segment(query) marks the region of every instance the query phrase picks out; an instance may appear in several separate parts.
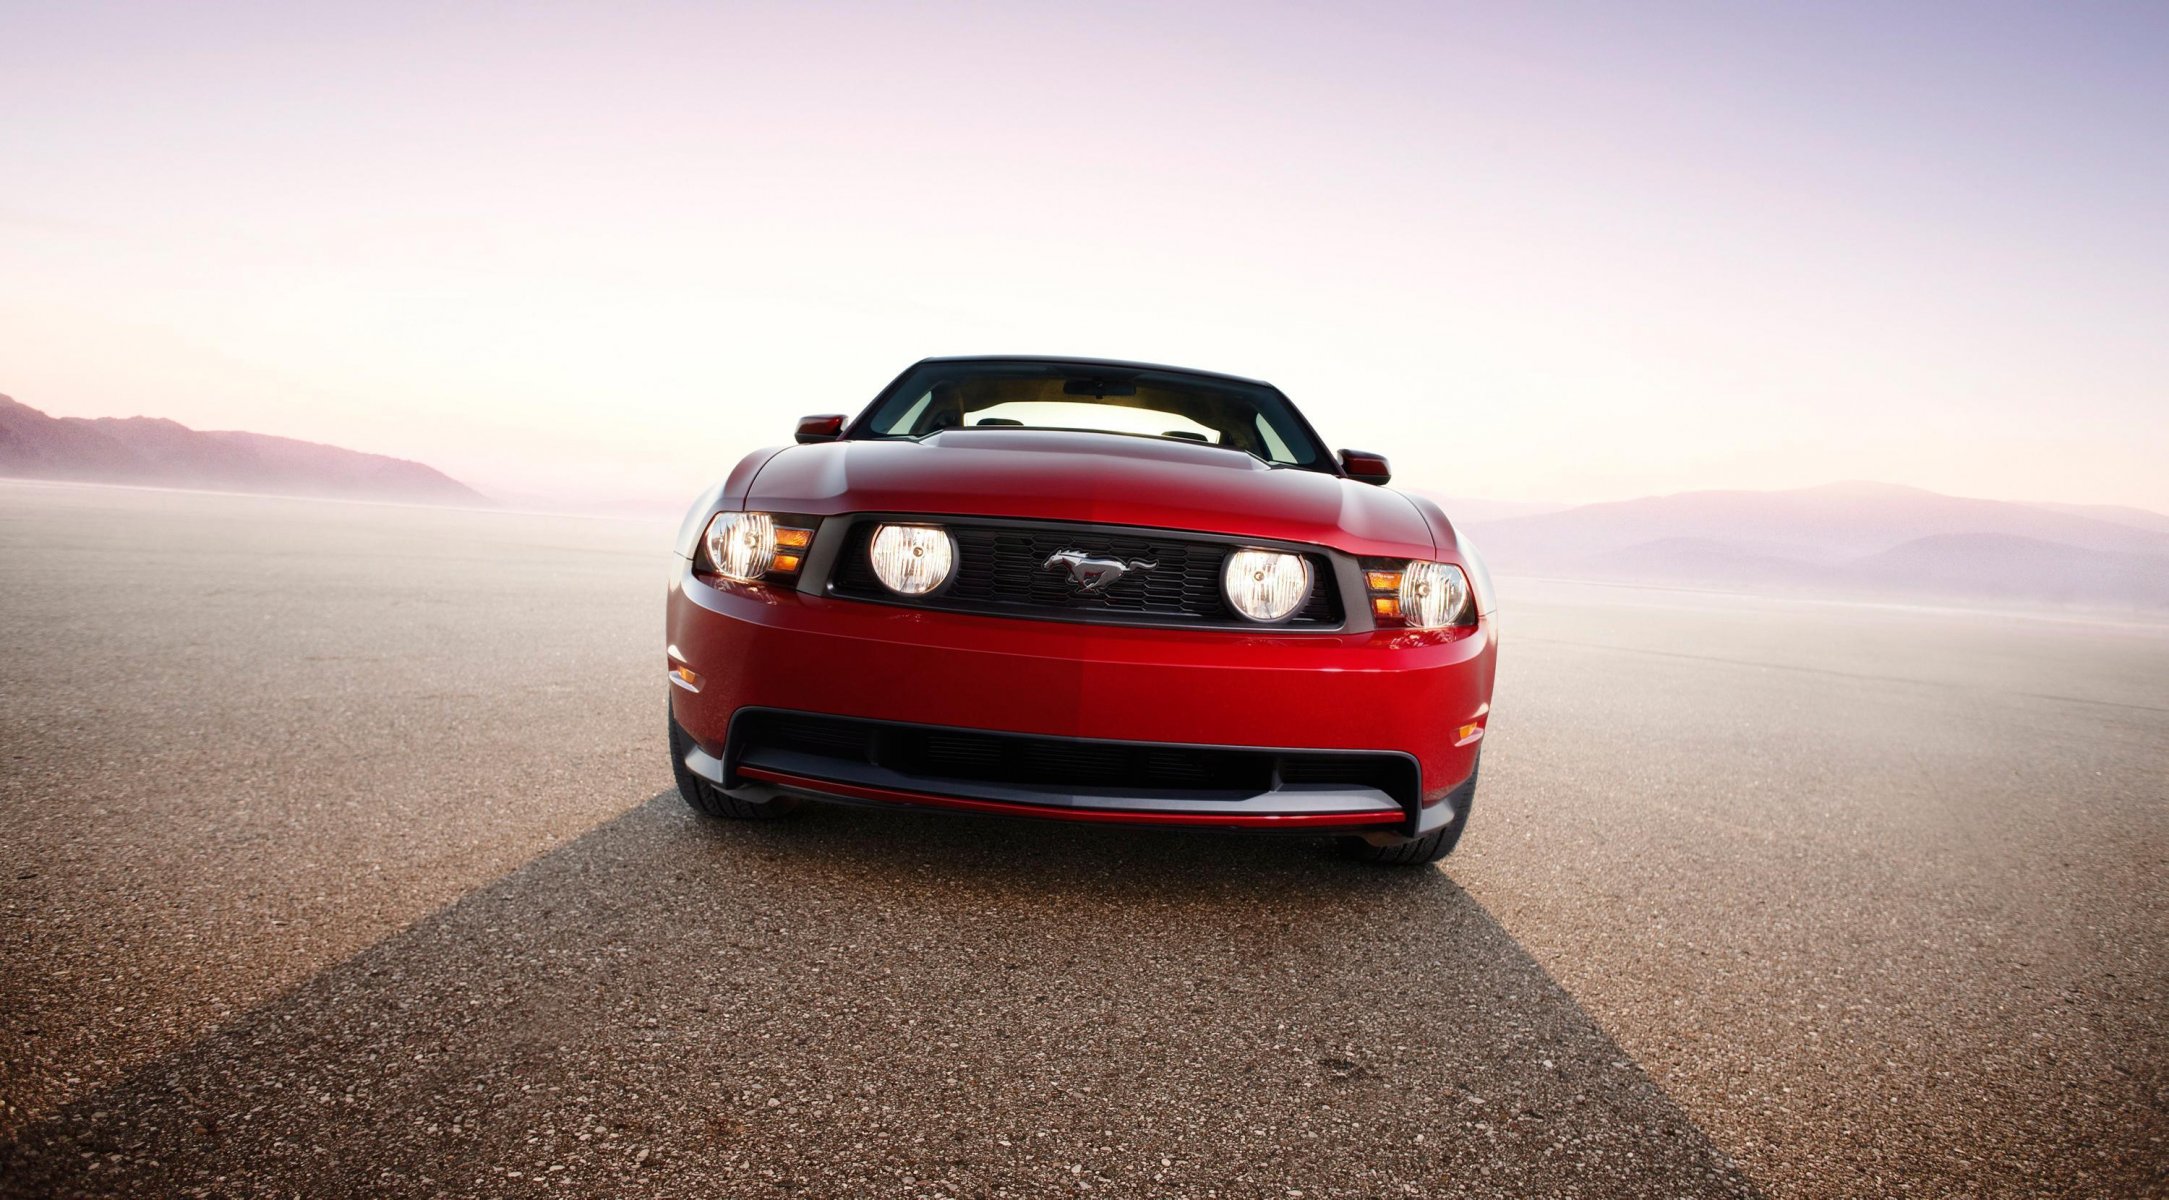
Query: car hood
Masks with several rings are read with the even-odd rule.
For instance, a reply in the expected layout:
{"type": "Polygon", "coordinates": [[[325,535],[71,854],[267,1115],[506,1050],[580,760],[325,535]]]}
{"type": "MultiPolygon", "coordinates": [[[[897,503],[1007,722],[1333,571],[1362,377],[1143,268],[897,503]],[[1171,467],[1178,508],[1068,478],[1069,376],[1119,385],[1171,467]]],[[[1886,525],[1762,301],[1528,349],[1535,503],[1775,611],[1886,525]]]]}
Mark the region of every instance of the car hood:
{"type": "Polygon", "coordinates": [[[826,515],[849,511],[1012,517],[1165,528],[1321,544],[1358,554],[1428,556],[1437,548],[1427,519],[1408,498],[1396,492],[1315,471],[1273,468],[1244,453],[1176,441],[1083,432],[1008,429],[947,431],[921,439],[841,441],[788,447],[768,460],[753,481],[744,505],[749,508],[826,515]]]}

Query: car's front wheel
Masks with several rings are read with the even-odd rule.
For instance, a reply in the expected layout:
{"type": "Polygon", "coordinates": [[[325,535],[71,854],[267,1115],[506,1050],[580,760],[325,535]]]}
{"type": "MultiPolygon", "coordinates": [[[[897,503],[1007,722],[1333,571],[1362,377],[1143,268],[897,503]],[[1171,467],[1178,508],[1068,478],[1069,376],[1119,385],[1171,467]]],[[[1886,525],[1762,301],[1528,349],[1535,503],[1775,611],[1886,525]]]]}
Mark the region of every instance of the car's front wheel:
{"type": "Polygon", "coordinates": [[[681,795],[691,808],[705,817],[744,820],[768,820],[788,815],[796,810],[798,803],[794,798],[782,797],[765,801],[748,801],[731,796],[693,771],[685,762],[693,743],[671,713],[668,728],[669,750],[676,783],[681,795]]]}
{"type": "Polygon", "coordinates": [[[1400,839],[1381,845],[1359,837],[1340,838],[1342,849],[1353,858],[1378,864],[1416,866],[1436,863],[1452,852],[1466,826],[1476,786],[1477,770],[1474,766],[1466,782],[1455,789],[1447,801],[1455,806],[1455,818],[1439,828],[1421,837],[1400,839]]]}

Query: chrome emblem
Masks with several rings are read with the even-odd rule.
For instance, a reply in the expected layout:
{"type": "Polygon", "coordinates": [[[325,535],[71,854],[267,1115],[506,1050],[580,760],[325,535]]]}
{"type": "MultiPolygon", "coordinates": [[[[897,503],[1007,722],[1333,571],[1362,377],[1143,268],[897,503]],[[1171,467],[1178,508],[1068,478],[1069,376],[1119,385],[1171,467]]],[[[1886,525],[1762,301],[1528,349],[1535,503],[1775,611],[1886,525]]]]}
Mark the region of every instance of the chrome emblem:
{"type": "Polygon", "coordinates": [[[1129,573],[1152,570],[1157,562],[1093,557],[1080,550],[1066,549],[1049,556],[1042,569],[1065,571],[1072,585],[1084,593],[1102,592],[1129,573]]]}

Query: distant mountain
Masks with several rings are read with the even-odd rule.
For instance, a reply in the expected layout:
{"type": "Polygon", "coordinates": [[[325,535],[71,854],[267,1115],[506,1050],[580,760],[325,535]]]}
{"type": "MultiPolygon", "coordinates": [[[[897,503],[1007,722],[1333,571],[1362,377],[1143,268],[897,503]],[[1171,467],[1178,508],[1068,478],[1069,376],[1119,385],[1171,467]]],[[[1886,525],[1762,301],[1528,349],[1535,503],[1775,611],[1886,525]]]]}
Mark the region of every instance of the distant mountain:
{"type": "MultiPolygon", "coordinates": [[[[1700,538],[1665,538],[1591,556],[1580,565],[1591,577],[1632,581],[1660,580],[1690,582],[1699,586],[1755,589],[1774,586],[1792,588],[1812,587],[1828,579],[1826,567],[1755,552],[1720,541],[1700,538]]],[[[1488,562],[1494,561],[1490,542],[1480,540],[1476,543],[1488,562]]]]}
{"type": "Polygon", "coordinates": [[[233,431],[200,431],[160,418],[57,418],[0,395],[0,476],[124,483],[214,490],[333,496],[454,504],[487,504],[488,498],[432,468],[416,462],[275,436],[233,431]]]}
{"type": "Polygon", "coordinates": [[[2035,502],[2032,507],[2073,515],[2077,515],[2169,534],[2169,515],[2129,506],[2111,505],[2077,505],[2035,502]]]}
{"type": "Polygon", "coordinates": [[[1685,538],[1721,542],[1756,554],[1814,562],[1838,562],[1885,550],[1918,538],[1957,533],[1994,532],[2123,553],[2152,553],[2169,547],[2169,534],[2026,504],[1946,496],[1916,488],[1880,484],[1846,483],[1789,491],[1700,491],[1583,506],[1547,514],[1474,523],[1488,553],[1504,566],[1506,553],[1554,563],[1613,552],[1656,539],[1685,538]]]}
{"type": "Polygon", "coordinates": [[[1424,488],[1407,489],[1435,501],[1457,527],[1506,518],[1546,514],[1568,508],[1565,504],[1538,501],[1520,501],[1454,497],[1424,488]]]}
{"type": "Polygon", "coordinates": [[[2000,534],[1953,534],[1919,539],[1844,566],[1844,578],[1858,587],[1900,594],[1939,595],[1955,599],[2111,607],[2169,611],[2169,555],[2144,556],[2094,550],[2000,534]]]}
{"type": "Polygon", "coordinates": [[[1846,483],[1791,491],[1706,491],[1583,506],[1551,513],[1470,523],[1471,538],[1498,572],[1717,588],[2007,603],[2039,603],[2169,612],[2169,518],[2139,510],[2111,510],[2119,519],[2103,519],[2101,511],[1963,498],[1889,484],[1846,483]]]}

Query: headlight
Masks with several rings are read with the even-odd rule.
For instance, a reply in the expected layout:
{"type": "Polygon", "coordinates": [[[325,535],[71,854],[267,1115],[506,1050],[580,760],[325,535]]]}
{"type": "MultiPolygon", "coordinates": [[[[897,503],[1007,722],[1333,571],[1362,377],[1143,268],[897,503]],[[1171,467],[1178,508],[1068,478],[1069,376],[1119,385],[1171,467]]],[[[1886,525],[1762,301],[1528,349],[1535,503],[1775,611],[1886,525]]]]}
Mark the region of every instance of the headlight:
{"type": "Polygon", "coordinates": [[[939,588],[949,578],[954,560],[953,544],[947,532],[938,526],[885,524],[878,527],[872,540],[869,553],[872,567],[880,581],[892,591],[905,596],[923,596],[939,588]]]}
{"type": "Polygon", "coordinates": [[[1366,563],[1365,575],[1374,614],[1384,624],[1397,624],[1415,628],[1434,628],[1473,623],[1468,611],[1470,594],[1467,578],[1459,566],[1452,564],[1418,560],[1405,563],[1378,564],[1366,563]]]}
{"type": "Polygon", "coordinates": [[[1409,625],[1418,628],[1438,628],[1454,623],[1463,613],[1470,595],[1466,578],[1458,566],[1445,563],[1418,561],[1410,563],[1404,572],[1399,591],[1402,614],[1409,625]]]}
{"type": "Polygon", "coordinates": [[[712,519],[705,534],[705,545],[709,563],[718,574],[729,580],[750,583],[766,575],[775,559],[777,542],[774,523],[769,514],[757,512],[719,512],[712,519]]]}
{"type": "Polygon", "coordinates": [[[704,531],[695,574],[743,583],[767,580],[773,585],[788,585],[802,568],[820,518],[814,516],[727,511],[714,514],[704,531]]]}
{"type": "Polygon", "coordinates": [[[1312,582],[1310,564],[1299,555],[1256,549],[1243,549],[1230,554],[1223,569],[1223,591],[1230,605],[1245,618],[1262,623],[1278,622],[1293,614],[1308,597],[1312,582]]]}

